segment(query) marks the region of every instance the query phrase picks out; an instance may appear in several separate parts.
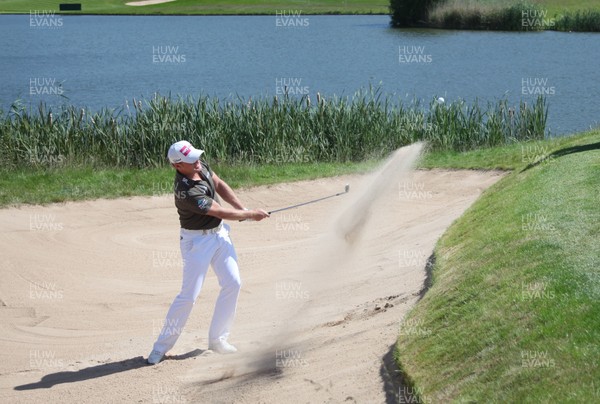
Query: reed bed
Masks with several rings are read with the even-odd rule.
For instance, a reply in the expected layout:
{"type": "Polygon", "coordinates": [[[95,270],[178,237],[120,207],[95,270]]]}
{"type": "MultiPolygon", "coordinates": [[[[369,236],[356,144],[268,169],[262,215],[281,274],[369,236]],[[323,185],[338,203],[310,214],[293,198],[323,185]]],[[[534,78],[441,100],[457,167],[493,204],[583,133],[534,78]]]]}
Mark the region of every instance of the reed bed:
{"type": "Polygon", "coordinates": [[[428,14],[425,26],[448,29],[489,30],[514,31],[537,31],[546,30],[567,31],[600,32],[600,11],[594,10],[584,10],[573,12],[565,12],[559,15],[552,15],[539,3],[515,0],[511,2],[492,0],[488,1],[476,0],[449,0],[433,4],[428,14]]]}
{"type": "Polygon", "coordinates": [[[566,13],[561,17],[557,19],[555,29],[559,31],[571,31],[594,32],[600,32],[600,11],[594,10],[583,10],[575,12],[566,13]]]}
{"type": "Polygon", "coordinates": [[[552,28],[547,20],[537,17],[543,11],[539,5],[522,2],[515,2],[509,5],[505,3],[496,1],[484,2],[477,0],[450,0],[440,4],[429,12],[429,22],[433,27],[453,29],[494,30],[517,31],[537,31],[552,28]],[[532,15],[536,18],[526,18],[532,15]]]}
{"type": "Polygon", "coordinates": [[[424,139],[432,149],[463,151],[494,146],[512,142],[544,138],[547,115],[546,101],[542,96],[530,105],[523,102],[513,108],[506,99],[483,106],[477,101],[471,104],[461,100],[450,103],[440,103],[434,99],[428,105],[418,100],[406,103],[382,95],[379,90],[360,90],[353,97],[295,97],[244,99],[228,102],[206,96],[188,97],[155,96],[146,100],[134,100],[117,110],[105,109],[95,112],[67,105],[53,109],[42,103],[34,110],[29,110],[19,102],[14,103],[7,113],[0,111],[0,167],[7,169],[30,167],[50,167],[59,165],[105,167],[155,167],[167,164],[166,151],[173,142],[184,139],[205,150],[212,161],[229,164],[271,164],[358,161],[386,156],[391,150],[424,139]]]}

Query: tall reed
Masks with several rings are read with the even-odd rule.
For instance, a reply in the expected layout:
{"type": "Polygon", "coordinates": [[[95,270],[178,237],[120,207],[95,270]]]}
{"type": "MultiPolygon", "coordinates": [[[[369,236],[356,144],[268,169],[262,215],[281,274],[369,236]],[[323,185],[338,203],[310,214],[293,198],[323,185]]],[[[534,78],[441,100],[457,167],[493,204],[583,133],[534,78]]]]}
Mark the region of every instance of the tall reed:
{"type": "Polygon", "coordinates": [[[581,11],[565,13],[563,16],[557,19],[555,29],[561,31],[571,31],[594,32],[600,32],[600,11],[594,10],[583,10],[581,11]]]}
{"type": "Polygon", "coordinates": [[[429,13],[429,25],[440,28],[484,30],[527,31],[536,31],[551,28],[546,20],[536,17],[542,14],[542,10],[538,4],[519,1],[508,4],[496,1],[484,2],[473,0],[450,0],[440,4],[429,13]],[[528,16],[536,16],[531,18],[528,16]]]}
{"type": "Polygon", "coordinates": [[[517,31],[533,31],[548,30],[569,31],[600,32],[600,10],[582,10],[574,12],[566,12],[560,15],[550,15],[546,9],[540,3],[517,0],[506,1],[494,0],[484,2],[479,0],[448,0],[434,5],[428,15],[425,25],[431,27],[451,29],[490,30],[517,31]]]}
{"type": "Polygon", "coordinates": [[[387,155],[390,151],[418,140],[427,140],[433,149],[467,150],[544,137],[547,115],[545,99],[541,97],[529,105],[523,102],[512,108],[506,99],[483,106],[477,101],[471,104],[461,100],[441,105],[434,99],[427,106],[418,100],[406,103],[385,96],[378,90],[360,90],[352,97],[330,97],[316,96],[246,99],[227,102],[206,96],[188,97],[155,96],[151,99],[128,102],[121,108],[92,111],[67,105],[57,108],[51,108],[42,103],[32,112],[16,101],[8,113],[0,112],[0,168],[14,168],[31,166],[44,167],[63,165],[142,167],[160,166],[167,163],[165,157],[168,146],[179,139],[186,139],[207,152],[211,159],[228,163],[280,164],[289,162],[304,163],[315,161],[355,161],[387,155]]]}

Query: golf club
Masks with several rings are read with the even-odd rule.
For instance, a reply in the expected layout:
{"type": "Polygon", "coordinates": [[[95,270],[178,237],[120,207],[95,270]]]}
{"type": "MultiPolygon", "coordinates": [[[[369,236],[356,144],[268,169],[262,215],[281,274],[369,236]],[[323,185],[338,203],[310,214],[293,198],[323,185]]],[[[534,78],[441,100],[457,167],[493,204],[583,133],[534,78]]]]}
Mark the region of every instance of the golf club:
{"type": "Polygon", "coordinates": [[[267,212],[270,214],[295,208],[306,205],[318,202],[327,199],[343,195],[349,192],[349,184],[345,184],[344,192],[340,192],[333,195],[328,196],[305,202],[290,206],[274,210],[267,212]]]}

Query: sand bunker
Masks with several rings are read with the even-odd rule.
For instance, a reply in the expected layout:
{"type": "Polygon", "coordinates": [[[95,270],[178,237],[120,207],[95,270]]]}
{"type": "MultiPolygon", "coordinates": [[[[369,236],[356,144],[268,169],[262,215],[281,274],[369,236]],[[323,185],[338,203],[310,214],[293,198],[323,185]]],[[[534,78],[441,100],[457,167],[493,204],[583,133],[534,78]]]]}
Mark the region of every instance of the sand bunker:
{"type": "MultiPolygon", "coordinates": [[[[170,195],[16,208],[0,210],[0,266],[3,280],[0,286],[0,336],[3,342],[0,401],[13,403],[44,402],[201,402],[208,396],[211,402],[385,402],[387,376],[381,361],[397,338],[405,314],[417,299],[425,277],[424,265],[441,233],[488,187],[502,177],[500,173],[468,171],[419,171],[385,178],[386,190],[365,209],[359,202],[374,180],[363,176],[348,176],[240,190],[238,195],[251,207],[277,208],[341,191],[349,182],[350,194],[279,214],[261,222],[231,223],[233,240],[237,246],[243,282],[237,317],[230,340],[240,349],[239,355],[223,356],[207,352],[207,332],[219,285],[211,271],[183,334],[165,361],[154,367],[146,366],[143,358],[149,353],[169,306],[180,286],[181,264],[178,248],[178,218],[170,195]],[[343,212],[366,213],[352,239],[331,238],[332,225],[343,212]],[[328,249],[337,253],[321,255],[328,249]]],[[[165,178],[164,184],[157,184],[157,191],[169,186],[172,178],[165,178]]]]}

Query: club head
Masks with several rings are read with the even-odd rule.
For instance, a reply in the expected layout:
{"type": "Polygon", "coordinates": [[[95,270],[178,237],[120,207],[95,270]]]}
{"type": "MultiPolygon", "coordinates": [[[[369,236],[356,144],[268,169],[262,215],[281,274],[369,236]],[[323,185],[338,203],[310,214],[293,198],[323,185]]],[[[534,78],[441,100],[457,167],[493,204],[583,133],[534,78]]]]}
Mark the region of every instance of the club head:
{"type": "Polygon", "coordinates": [[[350,188],[349,184],[346,184],[345,187],[345,193],[348,193],[350,188]]]}

